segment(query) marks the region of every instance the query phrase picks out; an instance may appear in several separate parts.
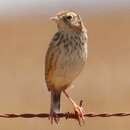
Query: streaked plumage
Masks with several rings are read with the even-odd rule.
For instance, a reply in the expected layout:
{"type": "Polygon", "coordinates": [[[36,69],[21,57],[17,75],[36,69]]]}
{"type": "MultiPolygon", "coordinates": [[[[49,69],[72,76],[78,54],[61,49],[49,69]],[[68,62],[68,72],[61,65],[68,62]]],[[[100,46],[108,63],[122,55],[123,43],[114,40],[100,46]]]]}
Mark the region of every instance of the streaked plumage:
{"type": "Polygon", "coordinates": [[[87,57],[87,33],[80,16],[77,14],[71,11],[62,11],[55,16],[57,17],[52,18],[56,23],[58,28],[58,32],[56,32],[50,43],[48,50],[46,54],[45,69],[45,78],[47,85],[49,91],[51,91],[51,119],[53,122],[53,117],[56,122],[57,122],[56,117],[53,115],[60,112],[60,96],[62,91],[63,91],[70,86],[73,81],[79,74],[82,70],[85,64],[87,57]]]}

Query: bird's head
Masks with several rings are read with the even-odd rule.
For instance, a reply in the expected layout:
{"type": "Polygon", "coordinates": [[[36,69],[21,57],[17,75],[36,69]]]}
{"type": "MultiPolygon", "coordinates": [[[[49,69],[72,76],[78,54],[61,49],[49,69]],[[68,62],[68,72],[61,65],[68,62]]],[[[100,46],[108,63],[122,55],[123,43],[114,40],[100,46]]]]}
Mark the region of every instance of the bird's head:
{"type": "Polygon", "coordinates": [[[58,13],[57,13],[55,17],[51,17],[51,20],[55,22],[56,22],[58,29],[65,31],[82,31],[84,27],[82,20],[79,14],[74,13],[76,12],[65,10],[67,11],[62,11],[58,13]]]}

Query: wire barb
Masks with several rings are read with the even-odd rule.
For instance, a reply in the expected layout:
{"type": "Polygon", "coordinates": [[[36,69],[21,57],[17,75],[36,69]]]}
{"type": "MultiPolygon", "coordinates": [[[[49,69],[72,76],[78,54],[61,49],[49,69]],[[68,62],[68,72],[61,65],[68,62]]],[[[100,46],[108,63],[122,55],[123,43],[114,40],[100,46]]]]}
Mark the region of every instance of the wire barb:
{"type": "MultiPolygon", "coordinates": [[[[48,118],[49,116],[49,114],[47,113],[41,113],[37,114],[29,113],[25,113],[21,114],[0,114],[0,118],[48,118]]],[[[128,113],[123,112],[121,113],[98,113],[100,114],[93,113],[89,113],[84,115],[84,116],[89,118],[94,117],[119,117],[130,116],[130,115],[129,111],[128,113]]],[[[76,119],[75,113],[71,113],[67,112],[68,113],[59,113],[58,116],[60,118],[72,119],[76,119]]]]}

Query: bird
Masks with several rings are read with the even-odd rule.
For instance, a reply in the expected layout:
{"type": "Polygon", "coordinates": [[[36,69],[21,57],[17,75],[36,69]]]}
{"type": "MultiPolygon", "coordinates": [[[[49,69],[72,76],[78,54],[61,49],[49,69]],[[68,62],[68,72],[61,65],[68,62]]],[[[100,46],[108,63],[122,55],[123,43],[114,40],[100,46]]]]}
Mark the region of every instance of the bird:
{"type": "Polygon", "coordinates": [[[51,98],[50,113],[49,120],[50,118],[52,125],[54,121],[58,124],[59,120],[57,116],[60,111],[60,103],[61,93],[64,93],[67,98],[71,102],[74,107],[74,112],[77,113],[79,123],[85,119],[84,116],[85,112],[83,108],[79,105],[77,105],[71,97],[66,90],[68,88],[72,85],[72,83],[79,74],[80,74],[84,67],[86,63],[87,59],[87,45],[88,41],[87,30],[80,15],[77,13],[73,11],[69,10],[64,10],[57,13],[56,16],[50,18],[57,26],[57,30],[53,37],[52,38],[49,44],[48,50],[47,50],[45,58],[45,79],[47,86],[47,87],[51,94],[51,98]]]}

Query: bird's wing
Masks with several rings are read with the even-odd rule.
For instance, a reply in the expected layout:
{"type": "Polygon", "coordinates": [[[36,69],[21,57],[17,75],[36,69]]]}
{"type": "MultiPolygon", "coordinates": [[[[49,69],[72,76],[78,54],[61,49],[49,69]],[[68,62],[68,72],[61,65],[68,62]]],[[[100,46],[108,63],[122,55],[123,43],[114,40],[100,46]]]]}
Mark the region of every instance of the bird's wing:
{"type": "Polygon", "coordinates": [[[53,81],[54,72],[56,69],[57,60],[58,60],[60,53],[59,55],[60,49],[59,51],[59,46],[56,46],[55,41],[51,40],[53,41],[51,42],[46,54],[45,63],[45,79],[47,83],[48,88],[51,89],[49,88],[53,86],[52,79],[53,81]]]}

